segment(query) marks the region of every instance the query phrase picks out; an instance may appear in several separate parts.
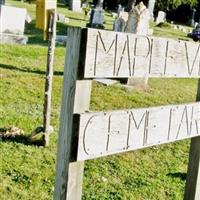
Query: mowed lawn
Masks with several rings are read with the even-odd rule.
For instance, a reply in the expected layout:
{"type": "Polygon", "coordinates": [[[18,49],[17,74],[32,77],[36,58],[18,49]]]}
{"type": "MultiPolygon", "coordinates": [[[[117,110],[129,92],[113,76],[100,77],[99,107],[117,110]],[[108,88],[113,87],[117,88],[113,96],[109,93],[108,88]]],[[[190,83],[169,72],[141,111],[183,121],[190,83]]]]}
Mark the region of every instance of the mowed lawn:
{"type": "MultiPolygon", "coordinates": [[[[10,140],[1,140],[0,145],[0,199],[3,200],[49,200],[53,198],[55,171],[57,140],[59,129],[59,119],[61,103],[61,95],[65,50],[65,46],[59,45],[56,47],[55,58],[51,123],[54,128],[54,132],[51,136],[50,146],[47,149],[40,146],[30,144],[27,138],[36,127],[42,125],[45,69],[46,71],[47,43],[42,40],[42,32],[34,28],[35,20],[26,27],[26,34],[29,35],[29,42],[26,46],[20,45],[0,45],[0,131],[11,126],[16,126],[24,130],[23,137],[10,140]]],[[[171,144],[154,147],[138,151],[121,154],[93,160],[85,162],[85,169],[83,185],[83,200],[182,200],[184,191],[188,159],[189,144],[189,140],[171,144]]],[[[149,79],[149,89],[145,91],[136,90],[130,91],[119,85],[111,86],[103,86],[93,81],[93,86],[90,110],[105,110],[142,107],[190,102],[194,102],[196,98],[197,86],[198,79],[149,79]]],[[[58,33],[63,34],[67,34],[67,26],[72,25],[79,25],[84,27],[88,19],[85,19],[83,14],[77,14],[60,7],[59,10],[67,16],[72,18],[70,24],[58,24],[58,33]]],[[[174,33],[174,30],[164,29],[156,28],[156,35],[160,35],[165,36],[165,30],[168,37],[185,37],[183,33],[179,32],[174,33]]],[[[35,19],[35,5],[31,4],[14,1],[8,1],[10,4],[22,7],[26,7],[30,12],[31,16],[35,19]]],[[[107,11],[106,16],[109,28],[113,19],[107,11]]]]}

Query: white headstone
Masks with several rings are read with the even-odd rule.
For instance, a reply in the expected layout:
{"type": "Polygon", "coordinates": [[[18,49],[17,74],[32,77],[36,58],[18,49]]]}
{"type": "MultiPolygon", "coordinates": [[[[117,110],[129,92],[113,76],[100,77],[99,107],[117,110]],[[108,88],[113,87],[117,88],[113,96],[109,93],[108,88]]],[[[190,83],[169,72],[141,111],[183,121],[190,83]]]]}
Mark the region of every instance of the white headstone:
{"type": "Polygon", "coordinates": [[[144,2],[140,2],[137,6],[133,7],[131,11],[130,10],[129,15],[126,27],[125,32],[133,33],[142,35],[146,35],[148,34],[149,26],[150,15],[149,11],[143,3],[144,2]]]}
{"type": "Polygon", "coordinates": [[[82,11],[81,4],[81,0],[71,0],[71,9],[72,11],[81,12],[82,11]]]}
{"type": "Polygon", "coordinates": [[[148,7],[150,14],[151,19],[153,20],[154,18],[154,9],[156,0],[149,0],[148,3],[148,7]]]}
{"type": "Polygon", "coordinates": [[[162,11],[160,11],[159,10],[158,15],[156,19],[156,24],[163,23],[166,21],[166,13],[162,11]]]}
{"type": "Polygon", "coordinates": [[[121,11],[119,14],[119,18],[122,18],[126,23],[128,21],[129,13],[124,11],[121,11]]]}
{"type": "Polygon", "coordinates": [[[27,12],[26,9],[13,7],[1,5],[0,8],[0,33],[7,33],[12,34],[23,35],[24,34],[24,30],[26,17],[27,12]]]}
{"type": "MultiPolygon", "coordinates": [[[[150,15],[149,11],[143,3],[144,2],[140,2],[139,4],[135,6],[133,5],[132,9],[129,13],[129,15],[127,23],[125,30],[125,32],[138,34],[141,35],[148,35],[149,31],[149,27],[150,15]]],[[[146,89],[148,85],[148,77],[143,77],[145,78],[129,78],[127,84],[132,87],[141,88],[146,89]]]]}

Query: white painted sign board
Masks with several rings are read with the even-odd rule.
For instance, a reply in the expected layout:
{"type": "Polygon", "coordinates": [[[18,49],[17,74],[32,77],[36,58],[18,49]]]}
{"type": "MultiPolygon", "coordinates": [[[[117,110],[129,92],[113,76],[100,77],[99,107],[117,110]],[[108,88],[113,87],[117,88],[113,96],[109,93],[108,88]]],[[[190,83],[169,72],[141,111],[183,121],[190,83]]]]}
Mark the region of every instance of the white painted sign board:
{"type": "Polygon", "coordinates": [[[196,103],[181,105],[175,105],[147,108],[118,111],[94,113],[86,113],[80,115],[79,143],[78,148],[78,156],[77,160],[85,160],[127,151],[134,150],[175,141],[200,136],[200,102],[196,103]]]}
{"type": "Polygon", "coordinates": [[[114,78],[127,77],[125,78],[134,77],[179,77],[179,78],[183,77],[187,78],[192,77],[200,77],[200,44],[198,43],[162,38],[142,36],[133,34],[93,29],[88,29],[87,44],[85,64],[85,78],[114,78]]]}
{"type": "Polygon", "coordinates": [[[1,5],[0,8],[0,33],[5,33],[23,35],[24,33],[25,23],[27,11],[23,8],[19,8],[8,6],[1,5]]]}

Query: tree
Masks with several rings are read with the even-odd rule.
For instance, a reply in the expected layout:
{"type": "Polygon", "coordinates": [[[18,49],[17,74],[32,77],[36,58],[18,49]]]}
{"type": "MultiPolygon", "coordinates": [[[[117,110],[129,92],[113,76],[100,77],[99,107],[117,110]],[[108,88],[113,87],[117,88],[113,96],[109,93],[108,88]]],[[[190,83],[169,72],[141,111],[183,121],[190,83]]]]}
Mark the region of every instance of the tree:
{"type": "Polygon", "coordinates": [[[197,6],[198,2],[198,0],[166,0],[168,1],[164,0],[157,0],[156,3],[156,5],[157,9],[165,11],[168,10],[175,9],[181,5],[187,5],[191,7],[193,7],[197,6]]]}

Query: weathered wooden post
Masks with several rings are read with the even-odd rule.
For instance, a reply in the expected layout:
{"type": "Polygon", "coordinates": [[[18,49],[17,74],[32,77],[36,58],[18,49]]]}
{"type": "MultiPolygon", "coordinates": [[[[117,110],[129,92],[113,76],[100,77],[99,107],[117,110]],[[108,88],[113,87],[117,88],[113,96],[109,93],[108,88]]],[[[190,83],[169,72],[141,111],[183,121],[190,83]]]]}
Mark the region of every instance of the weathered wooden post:
{"type": "MultiPolygon", "coordinates": [[[[184,200],[200,200],[200,135],[199,137],[193,138],[191,140],[190,151],[189,156],[189,160],[187,176],[185,192],[184,200]]],[[[197,95],[197,101],[200,101],[200,79],[199,79],[197,95]]]]}
{"type": "Polygon", "coordinates": [[[44,107],[44,116],[43,120],[44,136],[44,145],[47,146],[49,145],[49,136],[52,131],[51,129],[52,129],[50,125],[51,105],[52,87],[53,73],[54,55],[55,48],[56,30],[56,14],[55,10],[50,10],[49,13],[49,18],[48,37],[48,49],[47,62],[47,66],[45,82],[45,88],[44,107]]]}
{"type": "Polygon", "coordinates": [[[56,183],[54,197],[55,200],[66,200],[67,193],[67,189],[69,173],[69,166],[71,153],[72,133],[74,102],[75,94],[75,90],[77,75],[79,60],[80,47],[81,37],[81,28],[68,28],[68,39],[67,44],[69,51],[67,51],[67,56],[65,62],[65,73],[63,83],[62,99],[62,103],[60,121],[60,127],[58,143],[57,159],[56,176],[56,183]]]}
{"type": "Polygon", "coordinates": [[[54,198],[56,200],[80,200],[82,192],[82,180],[84,168],[84,161],[76,162],[70,162],[72,158],[71,154],[76,151],[76,145],[73,150],[72,143],[77,136],[73,130],[73,118],[74,114],[84,112],[89,110],[91,89],[91,80],[78,80],[78,65],[80,68],[82,61],[83,63],[81,51],[84,55],[85,51],[84,48],[84,40],[80,45],[81,38],[87,40],[84,37],[83,31],[79,28],[69,28],[68,31],[67,53],[66,57],[64,73],[63,88],[62,105],[60,121],[60,126],[58,146],[56,183],[54,198]]]}

